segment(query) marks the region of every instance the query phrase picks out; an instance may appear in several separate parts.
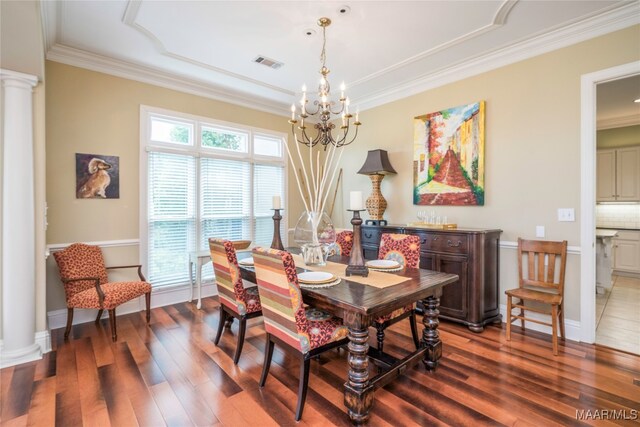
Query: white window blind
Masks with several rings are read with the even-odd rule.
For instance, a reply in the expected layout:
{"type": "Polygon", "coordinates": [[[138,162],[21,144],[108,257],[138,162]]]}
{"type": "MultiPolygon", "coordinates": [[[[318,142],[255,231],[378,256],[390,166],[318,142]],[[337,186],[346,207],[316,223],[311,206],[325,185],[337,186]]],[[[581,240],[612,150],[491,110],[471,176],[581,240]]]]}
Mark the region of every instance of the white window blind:
{"type": "MultiPolygon", "coordinates": [[[[278,166],[256,164],[254,167],[254,211],[255,223],[254,240],[257,245],[270,245],[273,237],[273,225],[272,197],[278,195],[284,201],[284,167],[278,166]]],[[[284,237],[284,218],[281,222],[280,233],[284,237]]]]}
{"type": "MultiPolygon", "coordinates": [[[[208,249],[208,238],[215,237],[233,240],[245,239],[261,245],[269,245],[272,239],[273,227],[272,197],[279,194],[285,206],[286,160],[283,155],[284,136],[268,132],[189,115],[145,108],[141,116],[143,155],[147,155],[146,166],[146,182],[142,183],[147,207],[140,210],[146,222],[146,235],[141,236],[149,280],[154,287],[190,283],[189,253],[208,249]]],[[[202,269],[202,277],[205,282],[214,276],[210,262],[202,269]]],[[[281,235],[286,244],[285,224],[281,223],[281,235]]]]}
{"type": "Polygon", "coordinates": [[[156,286],[185,282],[189,279],[188,262],[188,252],[193,250],[196,234],[196,208],[195,204],[196,172],[195,158],[190,156],[150,152],[148,159],[148,258],[147,264],[149,280],[156,286]]]}

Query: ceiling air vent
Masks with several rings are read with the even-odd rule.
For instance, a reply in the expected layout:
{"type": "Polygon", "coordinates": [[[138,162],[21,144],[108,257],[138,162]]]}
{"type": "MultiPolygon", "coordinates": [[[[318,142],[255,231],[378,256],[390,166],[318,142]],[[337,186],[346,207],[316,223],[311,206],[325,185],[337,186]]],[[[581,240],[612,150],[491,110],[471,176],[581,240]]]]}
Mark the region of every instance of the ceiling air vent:
{"type": "Polygon", "coordinates": [[[281,68],[284,64],[281,62],[276,61],[263,56],[259,56],[254,59],[254,62],[260,64],[264,65],[273,69],[277,69],[281,68]]]}

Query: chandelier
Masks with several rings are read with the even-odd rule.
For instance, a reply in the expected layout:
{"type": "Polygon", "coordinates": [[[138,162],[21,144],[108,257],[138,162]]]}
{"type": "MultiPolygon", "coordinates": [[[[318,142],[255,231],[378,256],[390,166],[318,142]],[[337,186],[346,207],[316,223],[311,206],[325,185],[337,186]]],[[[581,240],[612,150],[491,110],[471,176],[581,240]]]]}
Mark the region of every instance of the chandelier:
{"type": "Polygon", "coordinates": [[[302,88],[302,98],[300,102],[299,122],[296,118],[297,111],[295,103],[291,107],[291,118],[292,134],[297,142],[313,148],[319,144],[326,150],[330,144],[338,148],[352,143],[357,138],[358,128],[361,124],[358,119],[358,111],[355,115],[355,120],[351,123],[353,115],[349,113],[349,98],[345,96],[345,84],[341,84],[341,93],[338,103],[331,100],[330,85],[327,77],[330,71],[326,66],[326,29],[331,23],[330,18],[322,17],[316,23],[322,28],[323,36],[323,43],[320,58],[322,65],[320,69],[321,78],[319,83],[317,99],[313,101],[312,112],[307,106],[308,102],[305,84],[302,88]],[[310,115],[319,121],[312,126],[316,131],[316,135],[312,137],[307,132],[305,121],[310,115]],[[333,131],[337,127],[331,120],[336,120],[341,116],[341,125],[335,136],[333,131]],[[352,123],[355,127],[355,131],[349,140],[349,134],[352,123]],[[296,132],[296,124],[300,123],[296,132]]]}

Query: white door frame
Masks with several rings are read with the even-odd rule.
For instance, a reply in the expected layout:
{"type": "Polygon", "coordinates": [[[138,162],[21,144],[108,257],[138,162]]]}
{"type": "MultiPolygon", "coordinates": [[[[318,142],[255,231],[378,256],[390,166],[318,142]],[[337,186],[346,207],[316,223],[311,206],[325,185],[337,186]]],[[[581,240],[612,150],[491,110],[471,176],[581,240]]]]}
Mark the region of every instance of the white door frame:
{"type": "Polygon", "coordinates": [[[580,308],[581,342],[595,343],[596,324],[595,319],[595,220],[596,168],[596,88],[597,84],[629,77],[640,73],[640,60],[630,63],[582,75],[581,80],[581,220],[581,294],[580,308]]]}

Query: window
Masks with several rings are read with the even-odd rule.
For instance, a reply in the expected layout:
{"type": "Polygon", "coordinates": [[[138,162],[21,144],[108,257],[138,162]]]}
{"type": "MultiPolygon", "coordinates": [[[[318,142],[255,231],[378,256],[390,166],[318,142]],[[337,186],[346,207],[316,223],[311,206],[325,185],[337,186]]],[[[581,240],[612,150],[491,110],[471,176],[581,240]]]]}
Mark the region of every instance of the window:
{"type": "MultiPolygon", "coordinates": [[[[262,245],[270,245],[273,232],[272,196],[278,195],[285,201],[286,167],[282,144],[286,142],[285,135],[178,113],[164,111],[142,106],[141,113],[141,252],[149,281],[155,286],[186,284],[191,279],[188,265],[190,252],[208,250],[208,238],[246,239],[262,245]]],[[[209,263],[203,270],[203,279],[212,278],[212,269],[209,263]]],[[[286,233],[281,229],[282,236],[286,239],[286,233]]]]}

